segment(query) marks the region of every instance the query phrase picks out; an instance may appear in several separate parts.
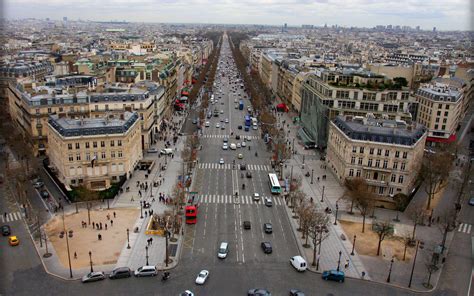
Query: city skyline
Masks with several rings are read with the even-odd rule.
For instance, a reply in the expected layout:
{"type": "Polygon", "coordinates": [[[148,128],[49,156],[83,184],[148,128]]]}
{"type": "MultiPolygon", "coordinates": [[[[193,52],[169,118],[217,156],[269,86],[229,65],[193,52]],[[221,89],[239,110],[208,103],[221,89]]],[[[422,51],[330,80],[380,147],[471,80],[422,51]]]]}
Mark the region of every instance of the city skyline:
{"type": "Polygon", "coordinates": [[[4,2],[4,17],[12,19],[32,18],[62,20],[64,16],[71,20],[78,20],[105,21],[116,20],[132,22],[182,23],[240,24],[282,25],[286,23],[290,26],[298,26],[305,24],[319,26],[336,24],[345,27],[374,27],[378,25],[394,25],[417,27],[426,30],[431,30],[434,26],[438,30],[472,30],[472,23],[469,16],[473,14],[473,8],[469,1],[461,0],[455,0],[448,3],[441,1],[431,1],[429,8],[424,1],[417,0],[409,1],[384,1],[362,0],[349,1],[335,0],[319,0],[312,3],[306,0],[296,1],[241,1],[237,3],[229,3],[225,1],[161,1],[143,0],[94,2],[89,0],[84,0],[66,5],[64,1],[54,0],[41,1],[33,0],[12,1],[8,0],[4,2]]]}

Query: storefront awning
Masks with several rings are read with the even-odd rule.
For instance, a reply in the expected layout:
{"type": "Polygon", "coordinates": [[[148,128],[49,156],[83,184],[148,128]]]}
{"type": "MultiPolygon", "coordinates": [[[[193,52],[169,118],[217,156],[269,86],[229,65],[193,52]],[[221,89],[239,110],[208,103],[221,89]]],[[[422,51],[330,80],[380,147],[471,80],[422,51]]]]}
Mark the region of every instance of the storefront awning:
{"type": "Polygon", "coordinates": [[[449,136],[451,137],[445,138],[431,137],[427,137],[427,141],[429,142],[444,143],[450,143],[456,141],[456,136],[457,135],[453,134],[449,136]]]}

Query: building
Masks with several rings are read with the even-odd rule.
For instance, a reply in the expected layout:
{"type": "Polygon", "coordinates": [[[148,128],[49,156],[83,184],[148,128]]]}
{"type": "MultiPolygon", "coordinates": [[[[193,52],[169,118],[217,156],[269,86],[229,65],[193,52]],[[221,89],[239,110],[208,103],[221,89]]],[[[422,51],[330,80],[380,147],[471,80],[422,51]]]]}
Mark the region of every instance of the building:
{"type": "Polygon", "coordinates": [[[307,78],[302,87],[301,116],[300,114],[302,127],[297,134],[304,144],[316,145],[323,150],[327,145],[329,121],[340,115],[366,116],[370,114],[377,118],[411,121],[416,115],[416,102],[410,95],[409,89],[394,85],[392,81],[384,76],[365,70],[359,70],[341,68],[333,69],[320,68],[313,73],[308,74],[307,78]]]}
{"type": "Polygon", "coordinates": [[[81,185],[93,190],[101,190],[109,188],[111,184],[119,181],[121,177],[129,177],[143,155],[140,143],[140,119],[138,113],[125,112],[121,115],[98,118],[78,119],[70,119],[56,115],[51,115],[48,120],[47,135],[50,143],[49,156],[49,165],[57,174],[58,179],[66,186],[72,187],[81,185]]]}
{"type": "Polygon", "coordinates": [[[372,117],[346,116],[338,116],[330,122],[327,155],[327,163],[329,167],[341,183],[350,178],[360,177],[366,180],[371,190],[379,196],[378,205],[389,208],[394,206],[393,196],[399,193],[410,195],[414,189],[418,173],[420,169],[424,152],[427,130],[421,125],[416,123],[408,124],[404,121],[394,120],[376,119],[372,117]]]}
{"type": "Polygon", "coordinates": [[[468,106],[468,98],[464,93],[467,84],[461,79],[457,78],[437,78],[431,82],[420,86],[415,95],[416,99],[419,104],[419,112],[416,120],[428,128],[428,144],[433,146],[437,143],[447,143],[456,141],[456,132],[461,121],[463,119],[468,106]]]}

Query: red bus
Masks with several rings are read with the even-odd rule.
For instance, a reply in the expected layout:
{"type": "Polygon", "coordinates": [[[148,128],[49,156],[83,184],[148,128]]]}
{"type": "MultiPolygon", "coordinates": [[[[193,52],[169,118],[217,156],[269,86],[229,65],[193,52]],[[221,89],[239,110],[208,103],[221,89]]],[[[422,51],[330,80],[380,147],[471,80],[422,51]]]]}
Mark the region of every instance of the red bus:
{"type": "Polygon", "coordinates": [[[190,205],[185,207],[185,214],[186,224],[196,224],[197,222],[197,214],[198,210],[197,206],[194,205],[190,205]]]}

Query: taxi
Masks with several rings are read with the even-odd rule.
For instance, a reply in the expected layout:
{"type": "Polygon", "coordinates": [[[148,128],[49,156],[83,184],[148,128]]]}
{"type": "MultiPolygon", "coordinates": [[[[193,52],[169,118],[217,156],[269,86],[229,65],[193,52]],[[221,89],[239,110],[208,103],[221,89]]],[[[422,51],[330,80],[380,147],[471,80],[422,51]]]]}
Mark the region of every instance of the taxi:
{"type": "Polygon", "coordinates": [[[15,246],[19,245],[19,238],[18,240],[17,236],[10,236],[9,239],[9,243],[11,246],[15,246]]]}

